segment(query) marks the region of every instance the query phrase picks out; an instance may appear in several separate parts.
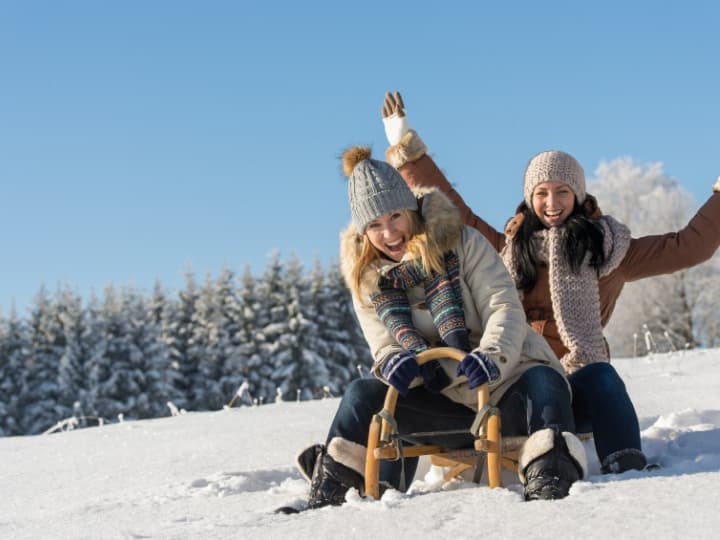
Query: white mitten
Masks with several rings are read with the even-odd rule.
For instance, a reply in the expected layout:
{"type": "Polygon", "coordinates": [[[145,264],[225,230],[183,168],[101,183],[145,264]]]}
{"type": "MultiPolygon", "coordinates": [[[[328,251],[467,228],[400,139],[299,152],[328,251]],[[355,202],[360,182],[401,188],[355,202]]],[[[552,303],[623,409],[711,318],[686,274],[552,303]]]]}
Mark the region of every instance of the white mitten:
{"type": "Polygon", "coordinates": [[[400,142],[401,138],[409,131],[409,124],[407,120],[407,116],[403,115],[402,116],[397,113],[392,114],[383,118],[383,121],[386,137],[390,145],[393,146],[400,142]]]}
{"type": "Polygon", "coordinates": [[[718,177],[713,187],[713,192],[720,192],[720,177],[718,177]]]}

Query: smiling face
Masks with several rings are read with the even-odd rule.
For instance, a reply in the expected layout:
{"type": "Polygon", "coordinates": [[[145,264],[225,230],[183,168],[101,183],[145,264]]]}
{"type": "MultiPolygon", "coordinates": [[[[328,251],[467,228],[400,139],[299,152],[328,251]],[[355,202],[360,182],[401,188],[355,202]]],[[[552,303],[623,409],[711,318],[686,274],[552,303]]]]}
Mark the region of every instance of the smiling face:
{"type": "Polygon", "coordinates": [[[532,208],[536,215],[546,227],[554,227],[562,225],[567,218],[573,211],[575,203],[575,194],[567,184],[559,181],[547,181],[539,184],[535,187],[532,193],[532,208]]]}
{"type": "Polygon", "coordinates": [[[394,261],[400,261],[406,252],[407,244],[412,235],[412,224],[409,211],[395,211],[384,215],[370,222],[366,227],[365,232],[371,244],[379,251],[394,261]]]}

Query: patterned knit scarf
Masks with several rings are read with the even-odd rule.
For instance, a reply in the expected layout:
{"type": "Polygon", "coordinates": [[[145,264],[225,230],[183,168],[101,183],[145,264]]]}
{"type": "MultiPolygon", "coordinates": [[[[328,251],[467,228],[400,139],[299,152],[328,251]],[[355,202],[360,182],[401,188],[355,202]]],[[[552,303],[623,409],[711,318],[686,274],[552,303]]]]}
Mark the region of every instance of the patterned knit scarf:
{"type": "Polygon", "coordinates": [[[406,290],[422,284],[425,291],[425,302],[435,325],[444,344],[466,351],[471,349],[465,322],[459,272],[459,258],[451,251],[444,255],[445,272],[429,276],[413,261],[404,262],[394,267],[380,279],[377,292],[370,297],[379,317],[403,348],[416,354],[429,348],[429,344],[420,334],[412,323],[411,310],[407,296],[406,290]]]}
{"type": "MultiPolygon", "coordinates": [[[[566,230],[563,226],[537,231],[533,237],[532,242],[538,261],[548,264],[550,295],[555,319],[560,337],[568,352],[560,359],[567,373],[571,373],[590,363],[609,361],[609,355],[603,335],[598,280],[616,269],[622,261],[629,247],[631,236],[628,228],[609,216],[603,216],[597,221],[603,230],[604,242],[603,247],[606,259],[599,272],[589,264],[589,253],[578,272],[573,272],[564,255],[564,247],[566,230]]],[[[513,236],[506,236],[506,245],[501,255],[514,280],[518,285],[517,265],[512,252],[513,236]]]]}

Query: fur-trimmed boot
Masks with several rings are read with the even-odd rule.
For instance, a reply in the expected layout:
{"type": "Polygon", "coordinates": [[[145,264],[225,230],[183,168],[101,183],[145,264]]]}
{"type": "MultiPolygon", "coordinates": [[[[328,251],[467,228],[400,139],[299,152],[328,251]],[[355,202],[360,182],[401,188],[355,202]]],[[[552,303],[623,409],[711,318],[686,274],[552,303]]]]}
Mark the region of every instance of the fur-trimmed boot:
{"type": "Polygon", "coordinates": [[[545,428],[534,433],[527,439],[520,452],[518,465],[519,477],[524,486],[524,495],[526,500],[545,499],[562,499],[568,495],[570,487],[575,481],[584,477],[587,470],[587,462],[584,448],[581,442],[574,434],[551,428],[545,428]]]}
{"type": "Polygon", "coordinates": [[[355,471],[336,461],[328,453],[323,453],[317,461],[311,484],[308,504],[308,508],[313,509],[330,505],[337,506],[342,505],[345,501],[345,495],[350,488],[358,489],[362,495],[364,488],[364,478],[355,471]]]}
{"type": "Polygon", "coordinates": [[[642,451],[634,448],[629,448],[614,452],[607,456],[602,460],[601,467],[602,474],[619,474],[629,470],[642,470],[646,468],[647,464],[646,458],[642,451]]]}
{"type": "Polygon", "coordinates": [[[364,466],[366,447],[339,437],[334,437],[327,446],[316,444],[305,449],[297,456],[296,463],[301,473],[310,483],[310,491],[308,503],[308,509],[319,508],[330,505],[342,505],[345,501],[345,494],[351,488],[356,488],[363,496],[364,488],[364,476],[358,471],[364,471],[364,466]]]}
{"type": "MultiPolygon", "coordinates": [[[[361,474],[337,461],[330,454],[325,445],[319,444],[314,444],[300,451],[296,458],[296,465],[300,472],[310,483],[310,491],[307,505],[303,508],[298,508],[291,506],[283,506],[275,510],[275,513],[288,514],[294,514],[306,510],[319,508],[330,505],[339,506],[345,502],[345,495],[349,488],[356,488],[362,494],[364,490],[364,480],[361,474]]],[[[330,445],[329,449],[342,452],[344,447],[351,447],[358,456],[363,448],[359,446],[344,440],[335,438],[330,445]]],[[[356,456],[351,455],[349,462],[359,466],[352,458],[356,456]]],[[[349,457],[341,454],[340,459],[349,457]]]]}

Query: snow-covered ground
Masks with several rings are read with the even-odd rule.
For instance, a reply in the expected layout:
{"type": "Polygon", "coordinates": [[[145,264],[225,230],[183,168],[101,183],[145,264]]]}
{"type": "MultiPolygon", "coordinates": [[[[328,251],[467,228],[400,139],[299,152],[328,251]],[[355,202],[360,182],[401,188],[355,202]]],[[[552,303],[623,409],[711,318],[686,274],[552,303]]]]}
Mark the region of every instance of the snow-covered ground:
{"type": "Polygon", "coordinates": [[[261,538],[417,538],[423,536],[435,538],[670,538],[715,538],[720,525],[717,502],[720,491],[720,349],[634,359],[618,359],[613,362],[623,376],[640,416],[644,451],[663,468],[650,472],[630,472],[616,476],[600,476],[595,452],[588,442],[591,476],[575,485],[565,500],[524,502],[517,482],[497,490],[458,481],[442,487],[435,469],[425,467],[408,494],[391,491],[379,502],[363,500],[354,492],[345,506],[292,515],[275,515],[273,508],[305,499],[308,486],[291,465],[297,451],[310,443],[323,440],[339,400],[281,403],[110,425],[50,435],[0,439],[0,538],[13,540],[49,538],[88,539],[196,538],[200,539],[261,538]]]}

